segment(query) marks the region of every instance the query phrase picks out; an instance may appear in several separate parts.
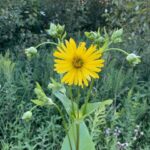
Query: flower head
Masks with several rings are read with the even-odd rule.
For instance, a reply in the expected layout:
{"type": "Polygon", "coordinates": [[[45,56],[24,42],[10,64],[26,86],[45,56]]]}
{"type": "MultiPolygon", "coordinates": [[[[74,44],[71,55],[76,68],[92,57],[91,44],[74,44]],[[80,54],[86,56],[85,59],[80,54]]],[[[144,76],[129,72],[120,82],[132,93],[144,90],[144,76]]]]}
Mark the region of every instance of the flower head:
{"type": "Polygon", "coordinates": [[[80,42],[78,46],[77,46],[75,42],[72,38],[64,44],[62,44],[57,47],[57,51],[54,52],[55,62],[55,71],[58,73],[63,74],[62,82],[67,84],[70,85],[76,85],[81,86],[83,87],[84,85],[88,86],[88,81],[92,80],[90,79],[93,78],[99,78],[98,72],[100,72],[102,67],[104,66],[104,61],[105,60],[101,59],[102,54],[101,51],[96,49],[96,46],[92,45],[87,49],[85,46],[87,44],[84,42],[80,42]]]}

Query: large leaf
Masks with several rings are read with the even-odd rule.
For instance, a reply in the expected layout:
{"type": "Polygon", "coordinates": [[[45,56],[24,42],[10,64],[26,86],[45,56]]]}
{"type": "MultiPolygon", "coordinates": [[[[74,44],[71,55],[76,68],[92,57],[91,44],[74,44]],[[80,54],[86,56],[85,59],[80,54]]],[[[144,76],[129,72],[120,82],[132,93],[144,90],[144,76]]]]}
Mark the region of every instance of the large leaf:
{"type": "Polygon", "coordinates": [[[100,106],[101,102],[96,102],[94,103],[89,103],[86,105],[87,104],[83,104],[81,108],[81,112],[85,113],[83,115],[86,116],[90,114],[94,111],[100,106]],[[85,108],[86,106],[86,110],[85,108]],[[85,112],[84,111],[85,109],[85,112]]]}
{"type": "Polygon", "coordinates": [[[101,102],[89,103],[86,105],[87,104],[83,104],[81,108],[81,112],[82,112],[84,117],[88,116],[89,115],[97,109],[99,108],[106,107],[104,106],[112,104],[112,100],[110,99],[108,100],[103,101],[101,102]],[[86,106],[86,110],[85,108],[86,106]]]}
{"type": "MultiPolygon", "coordinates": [[[[79,138],[79,150],[95,150],[95,146],[90,135],[87,127],[84,122],[80,122],[79,126],[80,124],[79,131],[80,131],[79,138]]],[[[68,134],[70,138],[70,142],[72,146],[72,149],[70,149],[70,145],[69,143],[68,136],[65,137],[63,142],[61,150],[76,150],[76,146],[75,146],[76,144],[75,143],[77,135],[76,132],[76,125],[74,122],[70,127],[70,129],[68,133],[68,134]]]]}
{"type": "Polygon", "coordinates": [[[61,91],[55,91],[57,92],[53,92],[53,93],[61,102],[65,108],[68,114],[70,115],[73,111],[73,108],[76,112],[78,108],[76,103],[75,102],[71,102],[71,101],[65,94],[60,92],[61,91]]]}

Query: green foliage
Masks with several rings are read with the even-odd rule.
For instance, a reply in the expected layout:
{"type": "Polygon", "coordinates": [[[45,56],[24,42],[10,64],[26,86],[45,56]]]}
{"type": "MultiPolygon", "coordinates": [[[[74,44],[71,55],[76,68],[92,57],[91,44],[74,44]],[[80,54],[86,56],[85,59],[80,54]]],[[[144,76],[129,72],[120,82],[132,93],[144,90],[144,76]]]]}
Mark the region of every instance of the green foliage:
{"type": "Polygon", "coordinates": [[[0,79],[2,79],[1,82],[5,82],[3,81],[8,82],[6,81],[10,82],[12,79],[14,71],[15,63],[12,62],[9,58],[9,53],[6,53],[5,56],[0,55],[0,79]]]}
{"type": "Polygon", "coordinates": [[[89,123],[90,133],[92,138],[96,146],[97,148],[97,146],[102,139],[100,139],[101,135],[103,129],[102,126],[106,125],[106,119],[108,114],[107,111],[107,106],[111,105],[112,101],[113,100],[108,100],[100,102],[102,104],[98,105],[98,106],[95,110],[94,115],[90,115],[87,119],[88,125],[89,123]]]}
{"type": "MultiPolygon", "coordinates": [[[[31,122],[27,123],[21,120],[23,113],[30,109],[33,104],[29,101],[36,96],[34,92],[36,80],[40,84],[46,96],[48,96],[53,93],[46,90],[51,77],[54,76],[53,69],[53,62],[51,61],[53,48],[49,46],[40,47],[38,50],[39,55],[30,61],[26,60],[24,50],[26,47],[35,46],[41,42],[49,40],[49,37],[44,29],[48,29],[51,22],[64,24],[70,35],[74,35],[83,39],[85,38],[80,36],[80,32],[89,31],[95,31],[100,25],[101,29],[105,26],[112,34],[112,30],[123,28],[124,32],[123,36],[125,41],[123,48],[128,50],[131,54],[134,52],[141,56],[141,64],[135,68],[132,68],[121,55],[112,54],[105,57],[108,62],[103,70],[100,80],[96,82],[92,91],[90,99],[90,103],[94,103],[99,102],[102,98],[106,99],[111,98],[113,102],[112,106],[105,109],[98,109],[88,117],[86,122],[96,144],[96,150],[104,150],[119,149],[117,142],[123,143],[127,142],[129,145],[127,149],[135,149],[150,150],[150,120],[149,116],[150,112],[149,106],[150,88],[150,67],[149,36],[150,32],[149,27],[149,7],[148,1],[142,1],[136,0],[130,1],[116,0],[110,1],[100,0],[85,1],[73,0],[74,1],[66,0],[59,1],[57,0],[42,0],[38,1],[34,0],[0,0],[0,8],[0,50],[4,55],[0,54],[0,143],[0,149],[4,150],[41,149],[60,150],[65,134],[62,125],[62,118],[58,116],[55,109],[50,110],[39,107],[33,114],[31,122]],[[145,133],[136,140],[133,140],[135,130],[137,125],[140,125],[140,132],[145,133]],[[117,126],[121,130],[121,134],[116,139],[115,132],[117,126]],[[105,129],[110,129],[110,134],[106,136],[105,129]],[[9,48],[9,54],[6,52],[9,48]],[[118,64],[116,60],[120,60],[118,64]]],[[[64,102],[67,108],[70,103],[61,94],[65,92],[62,86],[60,94],[54,101],[61,100],[60,107],[64,102]]],[[[54,87],[53,82],[49,87],[53,88],[53,92],[61,86],[54,87]]],[[[113,35],[112,39],[116,39],[117,35],[113,35]]],[[[83,95],[82,99],[86,98],[83,95]]],[[[86,90],[83,94],[86,94],[86,90]]],[[[61,106],[62,111],[64,111],[61,106]]]]}
{"type": "Polygon", "coordinates": [[[0,5],[1,6],[0,13],[0,35],[1,39],[0,42],[1,46],[0,50],[3,51],[1,50],[5,51],[7,48],[11,48],[11,51],[19,52],[26,47],[27,47],[27,44],[35,44],[39,41],[46,37],[47,36],[43,33],[41,33],[42,29],[42,22],[38,20],[43,16],[40,14],[40,10],[38,2],[34,0],[30,1],[31,0],[1,0],[0,5]]]}
{"type": "MultiPolygon", "coordinates": [[[[95,150],[95,146],[89,133],[88,129],[85,124],[86,123],[82,122],[79,125],[79,132],[80,130],[79,138],[80,136],[79,143],[79,150],[84,150],[82,149],[91,150],[95,150]],[[82,144],[82,143],[86,143],[87,144],[82,144]]],[[[76,150],[75,144],[74,143],[74,139],[78,138],[77,137],[76,130],[76,125],[78,124],[73,123],[75,124],[70,125],[69,134],[68,134],[71,140],[70,139],[72,146],[72,150],[76,150]]],[[[62,146],[61,150],[67,150],[65,149],[71,150],[71,148],[69,148],[69,143],[68,136],[66,136],[62,145],[62,146]]]]}

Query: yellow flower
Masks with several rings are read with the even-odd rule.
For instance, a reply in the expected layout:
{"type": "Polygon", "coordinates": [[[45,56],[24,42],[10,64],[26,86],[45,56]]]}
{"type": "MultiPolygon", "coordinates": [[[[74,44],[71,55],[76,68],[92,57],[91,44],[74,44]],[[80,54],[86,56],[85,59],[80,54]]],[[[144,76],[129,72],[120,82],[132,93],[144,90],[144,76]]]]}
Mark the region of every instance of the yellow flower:
{"type": "Polygon", "coordinates": [[[96,49],[96,46],[92,45],[87,49],[85,46],[86,46],[86,43],[84,42],[80,42],[78,46],[76,45],[75,41],[71,38],[68,42],[67,40],[65,44],[66,45],[62,44],[57,47],[57,51],[54,52],[54,58],[55,56],[54,63],[55,61],[54,68],[55,66],[55,71],[60,74],[63,74],[62,82],[67,84],[70,85],[76,85],[81,86],[83,87],[84,85],[88,86],[88,81],[90,81],[92,77],[93,78],[99,78],[98,72],[100,72],[102,67],[104,66],[104,61],[105,60],[101,59],[102,54],[101,51],[96,49]]]}

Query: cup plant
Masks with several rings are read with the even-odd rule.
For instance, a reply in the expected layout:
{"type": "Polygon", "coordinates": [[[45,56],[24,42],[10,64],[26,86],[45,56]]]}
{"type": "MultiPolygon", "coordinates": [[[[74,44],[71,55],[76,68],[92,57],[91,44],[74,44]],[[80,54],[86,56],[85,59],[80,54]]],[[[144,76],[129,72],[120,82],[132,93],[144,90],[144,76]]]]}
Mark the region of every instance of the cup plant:
{"type": "Polygon", "coordinates": [[[51,83],[48,84],[48,88],[50,89],[53,96],[62,103],[65,111],[63,111],[57,103],[45,94],[39,83],[36,83],[35,92],[37,98],[30,100],[36,105],[30,110],[24,113],[22,119],[28,122],[32,117],[32,112],[35,108],[40,107],[55,107],[60,114],[62,118],[62,122],[66,135],[63,141],[62,145],[61,150],[95,150],[95,145],[90,134],[87,126],[85,122],[85,118],[92,114],[96,109],[106,109],[107,106],[111,105],[113,101],[111,99],[107,100],[103,100],[99,102],[90,102],[91,98],[92,98],[91,94],[92,88],[93,90],[94,81],[99,79],[99,74],[104,66],[104,56],[106,52],[113,51],[118,51],[122,53],[126,56],[126,60],[134,66],[140,62],[140,57],[135,54],[130,54],[123,50],[118,48],[110,48],[110,44],[122,42],[122,38],[121,37],[123,33],[123,29],[115,30],[110,36],[104,29],[104,35],[101,34],[100,29],[96,32],[85,32],[86,38],[91,42],[87,49],[86,42],[80,42],[78,45],[73,38],[68,39],[70,40],[65,40],[66,36],[65,27],[60,25],[51,24],[50,29],[46,31],[51,37],[57,39],[59,42],[45,42],[40,44],[35,47],[26,48],[25,53],[30,60],[38,54],[38,48],[43,45],[48,44],[54,45],[56,47],[53,53],[54,67],[55,72],[60,75],[60,82],[55,80],[51,76],[51,83]],[[86,96],[82,96],[83,91],[87,90],[86,96]]]}

